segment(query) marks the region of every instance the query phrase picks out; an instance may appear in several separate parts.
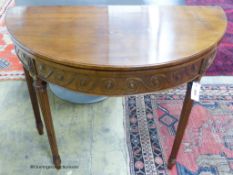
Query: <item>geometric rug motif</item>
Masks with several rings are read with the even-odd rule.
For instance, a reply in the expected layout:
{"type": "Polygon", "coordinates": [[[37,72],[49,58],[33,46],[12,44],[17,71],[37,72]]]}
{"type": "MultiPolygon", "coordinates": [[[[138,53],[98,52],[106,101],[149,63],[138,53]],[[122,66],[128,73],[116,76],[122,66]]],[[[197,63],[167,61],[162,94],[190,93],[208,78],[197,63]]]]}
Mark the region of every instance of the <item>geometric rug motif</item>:
{"type": "Polygon", "coordinates": [[[186,89],[186,87],[182,86],[174,89],[149,95],[136,95],[125,97],[125,110],[127,131],[128,145],[130,156],[130,166],[132,175],[215,175],[233,175],[233,85],[202,85],[200,99],[200,101],[194,103],[188,124],[177,158],[176,166],[173,167],[172,170],[168,170],[166,166],[174,139],[186,89]]]}
{"type": "Polygon", "coordinates": [[[5,25],[5,16],[7,9],[14,6],[14,1],[12,0],[6,0],[0,5],[2,5],[0,9],[0,80],[17,79],[22,79],[24,78],[24,74],[22,65],[15,53],[14,47],[9,34],[5,25]]]}

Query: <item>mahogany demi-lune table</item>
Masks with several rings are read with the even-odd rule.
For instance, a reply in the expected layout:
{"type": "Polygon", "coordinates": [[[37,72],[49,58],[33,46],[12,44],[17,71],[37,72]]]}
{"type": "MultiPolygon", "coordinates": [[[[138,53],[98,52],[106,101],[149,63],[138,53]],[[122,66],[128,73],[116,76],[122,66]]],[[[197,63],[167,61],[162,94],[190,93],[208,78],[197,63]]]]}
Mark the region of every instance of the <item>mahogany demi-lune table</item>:
{"type": "Polygon", "coordinates": [[[16,7],[9,10],[6,17],[6,24],[14,43],[16,52],[24,67],[25,75],[35,116],[36,124],[39,134],[43,134],[43,126],[40,114],[41,109],[50,145],[54,163],[56,168],[60,168],[61,160],[59,155],[46,87],[48,82],[64,87],[71,90],[88,94],[110,96],[122,96],[135,94],[149,93],[175,87],[187,82],[187,89],[175,138],[168,162],[168,168],[173,167],[180,146],[192,107],[193,100],[191,94],[193,82],[199,81],[205,71],[212,63],[216,54],[217,47],[224,34],[227,24],[224,12],[220,7],[184,6],[112,6],[59,6],[55,7],[16,7]]]}

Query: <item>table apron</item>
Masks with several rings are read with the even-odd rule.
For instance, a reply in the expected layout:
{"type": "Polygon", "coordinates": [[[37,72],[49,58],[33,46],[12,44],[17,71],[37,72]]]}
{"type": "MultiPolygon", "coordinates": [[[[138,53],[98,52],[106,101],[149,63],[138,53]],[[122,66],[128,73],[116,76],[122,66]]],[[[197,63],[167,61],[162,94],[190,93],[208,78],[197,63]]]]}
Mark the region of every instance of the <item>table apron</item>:
{"type": "Polygon", "coordinates": [[[96,95],[115,96],[120,96],[153,92],[175,87],[184,83],[191,81],[196,78],[202,75],[209,66],[210,66],[214,59],[216,54],[216,47],[189,62],[168,67],[163,68],[159,68],[128,71],[120,71],[112,70],[112,71],[75,68],[68,66],[47,61],[41,58],[36,57],[31,54],[24,51],[16,46],[16,53],[24,66],[30,73],[31,76],[35,78],[37,77],[48,82],[61,86],[74,91],[90,94],[96,95]]]}

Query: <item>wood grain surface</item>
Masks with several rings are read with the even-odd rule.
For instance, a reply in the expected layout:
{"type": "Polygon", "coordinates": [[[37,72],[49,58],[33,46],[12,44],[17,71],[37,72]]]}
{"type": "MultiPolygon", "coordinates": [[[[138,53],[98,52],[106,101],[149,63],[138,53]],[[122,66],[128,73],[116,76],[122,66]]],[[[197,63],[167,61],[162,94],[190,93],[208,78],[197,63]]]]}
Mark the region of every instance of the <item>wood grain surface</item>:
{"type": "Polygon", "coordinates": [[[183,63],[208,50],[216,45],[219,41],[224,33],[226,26],[226,19],[223,10],[218,7],[201,7],[167,6],[162,7],[150,6],[102,6],[92,7],[16,7],[8,11],[6,21],[8,29],[17,44],[31,53],[49,61],[74,67],[101,69],[108,70],[137,69],[154,68],[183,63]]]}
{"type": "Polygon", "coordinates": [[[217,46],[225,31],[226,25],[226,19],[223,10],[219,7],[204,7],[166,6],[162,7],[150,6],[106,6],[72,7],[63,6],[59,7],[16,7],[7,12],[6,23],[16,47],[16,53],[26,68],[34,78],[38,77],[43,80],[56,84],[75,91],[96,95],[118,96],[151,92],[174,87],[184,83],[189,82],[203,74],[213,61],[216,51],[217,46]]]}

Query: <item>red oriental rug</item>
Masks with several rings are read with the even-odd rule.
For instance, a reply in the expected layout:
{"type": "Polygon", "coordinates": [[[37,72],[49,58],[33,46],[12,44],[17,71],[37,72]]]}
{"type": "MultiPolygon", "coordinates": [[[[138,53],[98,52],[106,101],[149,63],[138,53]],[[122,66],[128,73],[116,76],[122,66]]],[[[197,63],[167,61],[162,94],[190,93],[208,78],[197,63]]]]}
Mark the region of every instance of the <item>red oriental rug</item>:
{"type": "Polygon", "coordinates": [[[233,74],[233,0],[185,0],[187,5],[206,5],[215,6],[213,5],[221,6],[224,10],[226,14],[228,22],[228,25],[226,33],[218,49],[218,52],[213,64],[211,66],[208,70],[206,74],[207,75],[214,75],[212,76],[221,75],[225,75],[232,76],[233,74]]]}
{"type": "Polygon", "coordinates": [[[166,169],[166,164],[176,132],[176,128],[178,123],[186,87],[183,86],[176,89],[150,95],[130,96],[125,98],[125,108],[128,143],[131,163],[131,175],[233,175],[233,85],[203,85],[200,98],[200,102],[195,102],[191,114],[190,118],[180,150],[178,154],[176,166],[171,170],[166,169]]]}
{"type": "Polygon", "coordinates": [[[24,77],[24,75],[21,62],[20,62],[15,53],[13,45],[8,32],[6,28],[4,19],[5,15],[7,9],[14,6],[14,1],[12,0],[5,0],[2,5],[0,11],[0,80],[17,79],[23,79],[24,77]]]}

